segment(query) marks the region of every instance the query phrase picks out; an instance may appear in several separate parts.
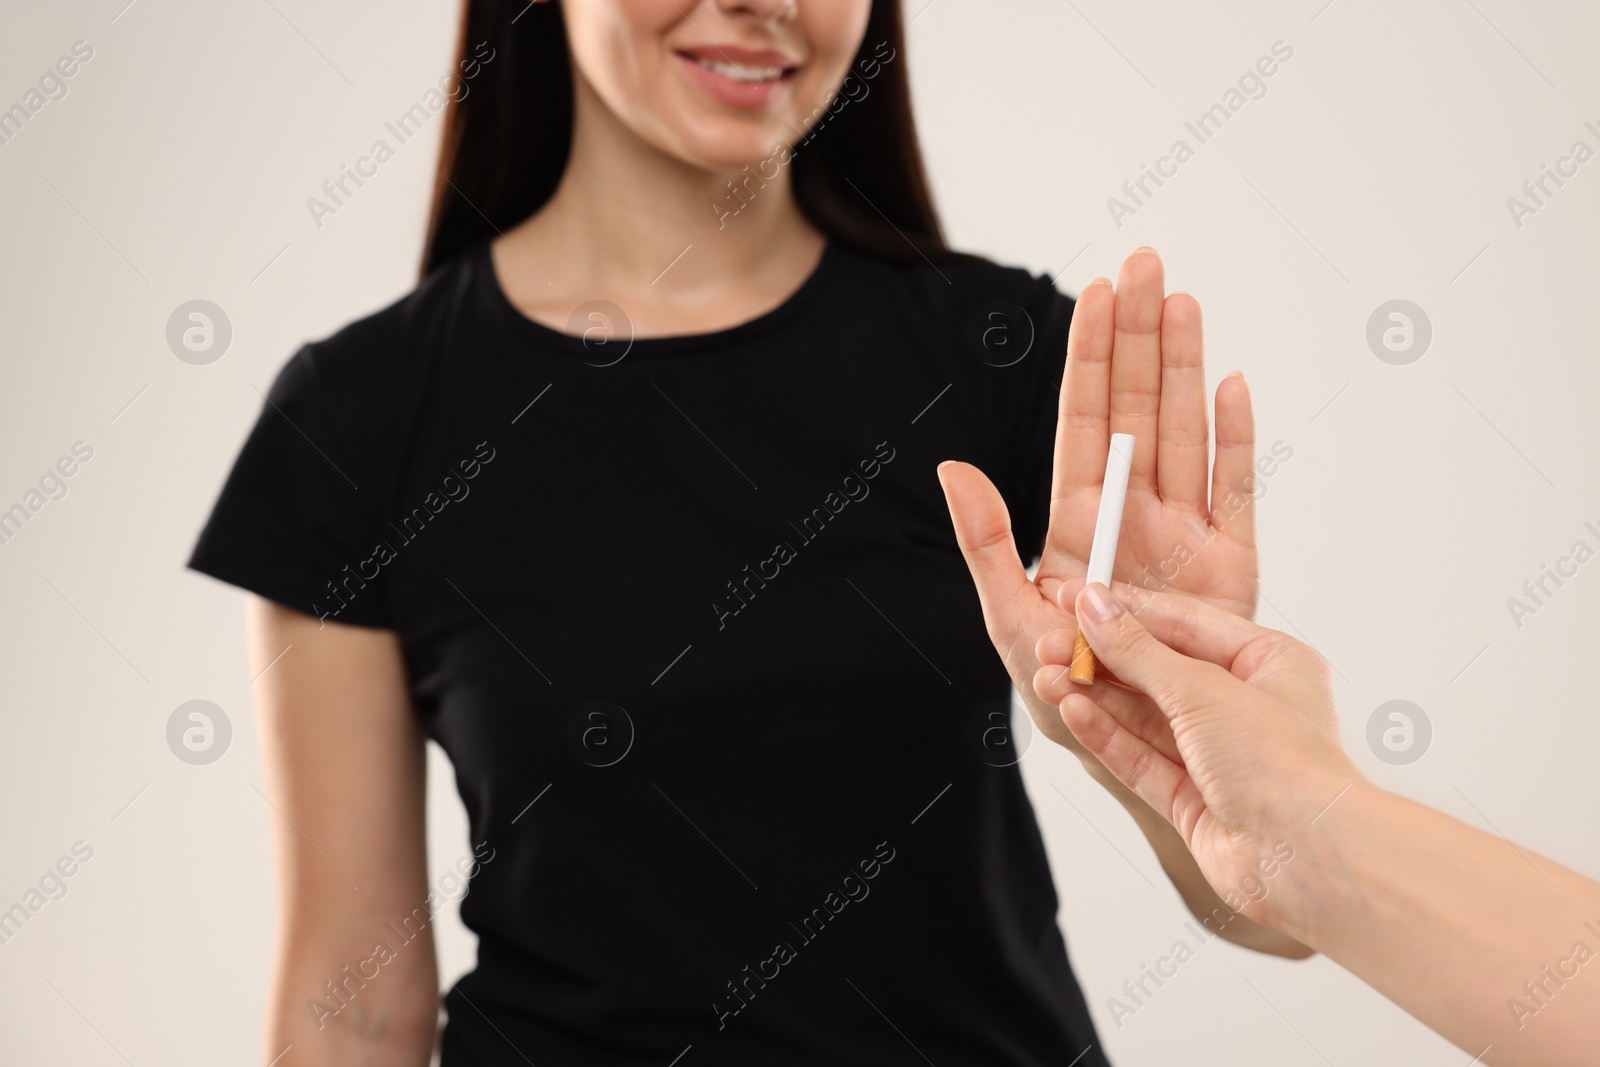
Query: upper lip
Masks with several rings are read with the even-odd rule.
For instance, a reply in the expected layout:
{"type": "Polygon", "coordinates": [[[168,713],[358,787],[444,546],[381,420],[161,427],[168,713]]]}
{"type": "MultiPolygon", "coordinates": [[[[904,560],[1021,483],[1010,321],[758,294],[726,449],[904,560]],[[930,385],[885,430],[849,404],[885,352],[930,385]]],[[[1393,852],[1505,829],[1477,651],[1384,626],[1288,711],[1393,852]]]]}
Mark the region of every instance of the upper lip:
{"type": "Polygon", "coordinates": [[[798,61],[782,52],[771,49],[751,49],[732,44],[707,44],[693,47],[675,49],[679,53],[699,60],[757,67],[772,67],[788,69],[798,66],[798,61]]]}

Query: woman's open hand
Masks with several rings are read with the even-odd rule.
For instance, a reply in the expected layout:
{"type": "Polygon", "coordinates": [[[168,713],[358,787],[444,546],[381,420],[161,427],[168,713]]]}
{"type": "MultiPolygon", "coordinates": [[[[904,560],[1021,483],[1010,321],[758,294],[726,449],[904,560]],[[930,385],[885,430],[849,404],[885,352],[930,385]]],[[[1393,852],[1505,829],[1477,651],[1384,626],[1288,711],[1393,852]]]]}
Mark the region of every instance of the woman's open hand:
{"type": "Polygon", "coordinates": [[[1139,249],[1123,263],[1116,287],[1099,278],[1081,292],[1071,322],[1054,454],[1049,528],[1036,578],[1030,582],[1012,536],[1008,511],[998,491],[979,469],[963,463],[942,463],[939,472],[959,543],[979,593],[988,632],[1040,731],[1083,757],[1086,753],[1063,725],[1057,707],[1034,693],[1033,678],[1039,667],[1034,645],[1044,634],[1074,623],[1071,612],[1058,607],[1055,597],[1064,582],[1084,577],[1111,433],[1134,433],[1136,442],[1114,578],[1170,588],[1202,598],[1240,617],[1253,618],[1256,602],[1257,557],[1254,536],[1254,434],[1249,392],[1241,376],[1229,375],[1216,390],[1216,459],[1208,474],[1208,432],[1200,307],[1185,292],[1164,296],[1163,264],[1152,249],[1139,249]]]}

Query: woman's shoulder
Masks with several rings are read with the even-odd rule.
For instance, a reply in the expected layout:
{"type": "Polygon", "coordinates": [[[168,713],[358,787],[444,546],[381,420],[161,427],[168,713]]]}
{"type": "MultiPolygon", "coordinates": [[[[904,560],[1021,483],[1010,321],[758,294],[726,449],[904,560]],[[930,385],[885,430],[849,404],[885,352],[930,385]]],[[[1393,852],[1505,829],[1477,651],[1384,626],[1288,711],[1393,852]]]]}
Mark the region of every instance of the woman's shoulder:
{"type": "Polygon", "coordinates": [[[938,317],[956,312],[964,316],[985,305],[996,302],[1019,306],[1031,316],[1062,318],[1070,314],[1074,299],[1058,289],[1050,275],[979,253],[953,250],[934,256],[913,255],[903,259],[891,259],[859,252],[855,254],[861,267],[879,272],[888,282],[904,290],[909,298],[931,309],[938,317]]]}
{"type": "Polygon", "coordinates": [[[1015,263],[998,259],[981,253],[952,249],[947,259],[933,263],[950,279],[952,285],[977,290],[1007,291],[1015,295],[1023,296],[1046,290],[1065,296],[1057,291],[1050,274],[1039,272],[1015,263]]]}
{"type": "Polygon", "coordinates": [[[282,365],[266,396],[268,406],[309,435],[318,448],[334,449],[365,470],[385,469],[413,434],[439,376],[441,361],[459,346],[451,344],[468,313],[473,265],[471,255],[463,255],[441,266],[406,294],[322,337],[304,342],[282,365]],[[311,428],[321,426],[327,447],[311,428]]]}
{"type": "MultiPolygon", "coordinates": [[[[1037,343],[1063,351],[1075,300],[1057,288],[1051,275],[976,253],[952,251],[936,256],[895,259],[854,252],[859,271],[877,275],[877,286],[888,286],[912,318],[935,335],[948,339],[956,349],[978,353],[983,362],[1002,367],[1037,343]]],[[[860,290],[870,292],[876,287],[862,276],[860,290]]]]}
{"type": "Polygon", "coordinates": [[[307,363],[321,386],[330,396],[353,394],[371,396],[428,375],[439,351],[448,348],[448,337],[466,312],[476,266],[474,254],[467,252],[438,267],[411,290],[382,307],[355,318],[333,332],[305,343],[297,357],[307,363]]]}

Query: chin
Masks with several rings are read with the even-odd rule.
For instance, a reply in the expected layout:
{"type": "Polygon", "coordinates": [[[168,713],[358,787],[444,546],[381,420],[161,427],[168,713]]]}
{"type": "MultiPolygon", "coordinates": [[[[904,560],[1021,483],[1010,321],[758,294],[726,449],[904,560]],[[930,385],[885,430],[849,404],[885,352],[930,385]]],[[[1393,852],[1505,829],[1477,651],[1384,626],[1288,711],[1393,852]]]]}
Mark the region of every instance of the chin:
{"type": "Polygon", "coordinates": [[[793,138],[784,136],[781,127],[733,128],[715,119],[707,119],[679,132],[673,154],[693,165],[705,170],[718,173],[737,172],[748,166],[752,171],[761,170],[769,177],[787,154],[784,149],[793,138]]]}

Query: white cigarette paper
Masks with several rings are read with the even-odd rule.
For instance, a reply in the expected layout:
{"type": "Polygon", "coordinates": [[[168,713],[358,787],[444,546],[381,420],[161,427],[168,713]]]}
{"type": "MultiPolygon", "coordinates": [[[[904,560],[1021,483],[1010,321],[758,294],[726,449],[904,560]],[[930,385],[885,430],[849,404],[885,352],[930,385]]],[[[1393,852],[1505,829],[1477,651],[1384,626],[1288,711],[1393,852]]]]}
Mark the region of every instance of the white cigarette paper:
{"type": "Polygon", "coordinates": [[[1087,569],[1087,584],[1099,583],[1110,587],[1132,461],[1135,435],[1119,433],[1111,436],[1096,524],[1087,569]]]}

